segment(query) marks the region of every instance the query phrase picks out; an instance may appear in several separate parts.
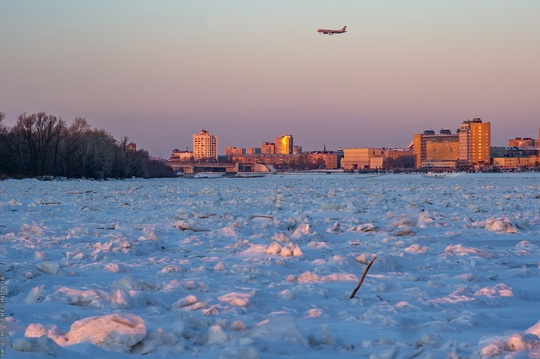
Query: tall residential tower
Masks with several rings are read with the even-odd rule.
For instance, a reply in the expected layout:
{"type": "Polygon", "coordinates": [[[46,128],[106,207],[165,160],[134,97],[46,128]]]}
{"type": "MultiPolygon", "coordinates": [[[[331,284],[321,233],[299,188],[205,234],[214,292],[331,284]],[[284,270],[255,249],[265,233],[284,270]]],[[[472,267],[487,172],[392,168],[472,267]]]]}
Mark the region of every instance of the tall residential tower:
{"type": "Polygon", "coordinates": [[[201,159],[208,160],[218,160],[218,140],[217,136],[212,135],[207,131],[203,129],[199,134],[193,134],[193,156],[196,161],[201,159]]]}
{"type": "Polygon", "coordinates": [[[462,165],[470,165],[474,166],[485,165],[490,165],[490,148],[491,144],[490,139],[491,135],[490,128],[490,122],[484,122],[479,118],[473,118],[465,121],[460,125],[459,140],[459,160],[462,165]]]}

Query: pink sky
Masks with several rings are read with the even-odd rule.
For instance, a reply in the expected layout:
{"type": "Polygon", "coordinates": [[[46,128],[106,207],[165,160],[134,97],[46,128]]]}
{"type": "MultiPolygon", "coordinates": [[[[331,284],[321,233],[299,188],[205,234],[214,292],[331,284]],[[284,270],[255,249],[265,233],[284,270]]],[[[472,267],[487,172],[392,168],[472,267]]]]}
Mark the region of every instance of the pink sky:
{"type": "Polygon", "coordinates": [[[167,157],[173,148],[192,148],[192,134],[204,128],[219,137],[220,153],[226,146],[255,147],[282,134],[292,134],[296,143],[308,150],[343,147],[407,146],[414,133],[427,129],[456,128],[466,118],[479,117],[492,123],[492,145],[505,145],[507,140],[516,136],[537,137],[540,124],[540,45],[540,1],[454,1],[449,4],[429,1],[288,1],[159,1],[76,2],[55,0],[44,2],[22,1],[4,3],[0,12],[0,46],[2,53],[0,72],[0,112],[7,114],[7,124],[12,125],[20,113],[43,111],[59,116],[70,123],[75,116],[85,117],[93,126],[106,129],[118,137],[126,135],[153,155],[167,157]],[[316,34],[316,28],[340,28],[346,24],[349,31],[341,35],[327,36],[316,34]]]}

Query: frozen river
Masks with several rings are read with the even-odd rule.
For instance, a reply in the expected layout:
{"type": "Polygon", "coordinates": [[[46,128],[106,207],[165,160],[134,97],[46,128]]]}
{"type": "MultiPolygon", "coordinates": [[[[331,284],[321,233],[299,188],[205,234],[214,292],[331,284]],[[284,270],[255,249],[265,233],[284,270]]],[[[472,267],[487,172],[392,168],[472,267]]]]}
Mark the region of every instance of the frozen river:
{"type": "Polygon", "coordinates": [[[540,357],[540,173],[515,174],[464,174],[451,178],[427,178],[416,175],[363,176],[351,174],[275,175],[257,178],[178,179],[107,181],[58,181],[16,180],[0,181],[0,263],[6,297],[7,358],[97,358],[153,358],[186,356],[204,358],[305,358],[346,357],[397,358],[540,357]],[[376,258],[355,298],[348,299],[369,261],[376,258]]]}

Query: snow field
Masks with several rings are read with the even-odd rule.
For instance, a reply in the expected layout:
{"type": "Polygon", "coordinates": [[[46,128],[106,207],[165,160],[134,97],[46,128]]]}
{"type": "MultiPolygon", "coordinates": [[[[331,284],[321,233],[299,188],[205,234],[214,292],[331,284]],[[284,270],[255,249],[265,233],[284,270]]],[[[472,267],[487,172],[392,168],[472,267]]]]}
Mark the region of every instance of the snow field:
{"type": "Polygon", "coordinates": [[[540,176],[536,174],[473,174],[441,179],[425,178],[414,175],[388,175],[366,179],[351,175],[281,175],[249,179],[230,178],[106,181],[0,181],[0,249],[2,274],[6,277],[8,312],[8,357],[59,357],[161,357],[182,354],[198,357],[244,358],[276,358],[286,356],[311,358],[333,356],[382,358],[395,357],[524,357],[540,355],[540,277],[540,176]],[[348,299],[365,267],[375,254],[376,259],[356,297],[348,299]]]}

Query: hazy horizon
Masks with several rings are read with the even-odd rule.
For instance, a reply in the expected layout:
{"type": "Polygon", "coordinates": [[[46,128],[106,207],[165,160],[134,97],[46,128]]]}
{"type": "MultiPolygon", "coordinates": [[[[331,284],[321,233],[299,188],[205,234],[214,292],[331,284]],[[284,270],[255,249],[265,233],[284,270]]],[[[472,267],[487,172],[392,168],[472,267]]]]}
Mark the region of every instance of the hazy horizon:
{"type": "Polygon", "coordinates": [[[93,127],[104,128],[118,138],[125,135],[155,156],[168,157],[173,149],[192,148],[192,135],[204,128],[219,137],[219,153],[227,146],[260,147],[260,143],[288,133],[305,150],[345,147],[404,147],[410,143],[414,133],[445,128],[455,131],[463,120],[476,116],[492,124],[492,145],[505,145],[508,139],[516,137],[537,137],[540,124],[540,109],[537,103],[540,85],[540,2],[531,0],[503,1],[458,0],[450,3],[436,3],[425,0],[388,1],[261,1],[233,0],[228,2],[200,1],[106,1],[78,2],[59,0],[40,2],[20,0],[0,4],[2,64],[0,68],[0,112],[6,113],[6,125],[13,126],[19,114],[43,111],[61,117],[69,123],[76,117],[85,117],[93,127]],[[345,24],[348,33],[331,36],[316,34],[318,28],[342,28],[345,24]]]}

